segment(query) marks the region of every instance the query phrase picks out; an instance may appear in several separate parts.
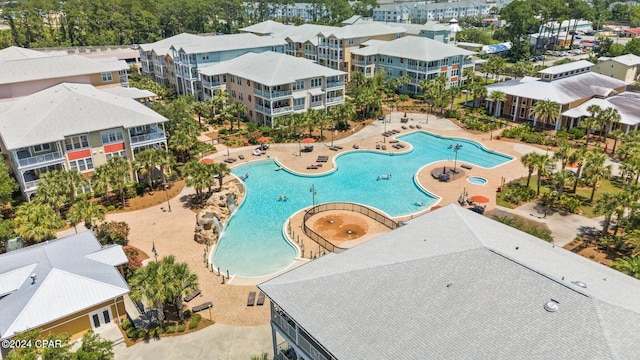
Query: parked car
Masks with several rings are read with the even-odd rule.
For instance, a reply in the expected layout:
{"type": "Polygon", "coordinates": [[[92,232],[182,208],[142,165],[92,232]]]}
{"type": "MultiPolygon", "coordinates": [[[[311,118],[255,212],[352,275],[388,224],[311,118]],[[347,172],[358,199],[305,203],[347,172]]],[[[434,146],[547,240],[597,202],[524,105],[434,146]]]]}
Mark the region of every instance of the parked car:
{"type": "Polygon", "coordinates": [[[565,51],[561,51],[560,54],[560,56],[566,56],[569,54],[565,51]]]}
{"type": "Polygon", "coordinates": [[[537,56],[538,60],[544,60],[546,59],[546,55],[539,55],[537,56]]]}
{"type": "Polygon", "coordinates": [[[537,56],[534,56],[529,58],[528,57],[528,61],[535,62],[539,60],[537,56]]]}
{"type": "Polygon", "coordinates": [[[560,51],[552,51],[551,54],[553,56],[561,56],[560,53],[560,51]]]}

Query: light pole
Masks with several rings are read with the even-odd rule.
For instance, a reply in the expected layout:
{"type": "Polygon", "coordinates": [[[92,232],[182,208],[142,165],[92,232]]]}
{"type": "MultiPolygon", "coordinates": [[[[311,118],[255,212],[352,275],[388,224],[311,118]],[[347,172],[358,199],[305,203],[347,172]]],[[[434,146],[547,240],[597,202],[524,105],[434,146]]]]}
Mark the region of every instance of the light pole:
{"type": "Polygon", "coordinates": [[[312,204],[314,208],[315,206],[315,197],[317,194],[317,192],[314,185],[312,184],[310,189],[309,191],[312,195],[312,204]]]}
{"type": "Polygon", "coordinates": [[[462,144],[456,143],[456,145],[451,144],[448,148],[453,150],[455,154],[454,167],[453,172],[456,173],[457,173],[457,169],[456,168],[457,164],[457,160],[458,152],[462,147],[462,144]]]}
{"type": "Polygon", "coordinates": [[[168,209],[169,213],[170,212],[172,211],[169,199],[168,190],[169,185],[165,182],[164,181],[163,185],[166,197],[168,209]]]}

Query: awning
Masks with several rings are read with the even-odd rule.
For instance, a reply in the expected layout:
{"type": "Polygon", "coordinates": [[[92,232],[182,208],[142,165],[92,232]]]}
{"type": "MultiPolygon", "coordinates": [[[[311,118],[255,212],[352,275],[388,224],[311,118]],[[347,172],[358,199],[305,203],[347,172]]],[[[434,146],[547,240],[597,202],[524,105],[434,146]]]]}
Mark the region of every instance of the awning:
{"type": "Polygon", "coordinates": [[[302,98],[306,97],[307,94],[303,92],[299,92],[297,93],[293,93],[292,97],[295,98],[302,98]]]}
{"type": "Polygon", "coordinates": [[[321,95],[325,92],[323,90],[319,89],[315,89],[308,92],[313,96],[321,95]]]}

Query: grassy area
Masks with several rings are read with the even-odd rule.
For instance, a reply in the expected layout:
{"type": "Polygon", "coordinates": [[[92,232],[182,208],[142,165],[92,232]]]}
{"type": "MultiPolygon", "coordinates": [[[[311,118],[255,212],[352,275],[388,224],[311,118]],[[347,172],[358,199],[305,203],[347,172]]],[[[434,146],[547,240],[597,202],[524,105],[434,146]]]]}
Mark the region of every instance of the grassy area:
{"type": "MultiPolygon", "coordinates": [[[[583,216],[591,218],[599,216],[600,215],[595,213],[593,204],[589,203],[592,189],[589,187],[578,187],[578,188],[575,194],[571,192],[571,187],[565,187],[565,192],[562,197],[568,196],[575,197],[581,200],[581,204],[580,209],[583,216]]],[[[623,191],[619,178],[613,178],[602,180],[596,190],[594,201],[595,202],[602,193],[609,192],[615,194],[623,191]]],[[[520,205],[513,204],[504,200],[504,196],[505,192],[503,191],[497,195],[497,205],[509,208],[514,208],[520,205]]],[[[550,192],[550,183],[543,178],[540,190],[540,196],[550,192]]],[[[537,190],[537,176],[533,175],[529,187],[534,190],[537,190]]],[[[525,185],[527,180],[526,176],[518,180],[515,180],[514,183],[519,183],[525,185]]]]}

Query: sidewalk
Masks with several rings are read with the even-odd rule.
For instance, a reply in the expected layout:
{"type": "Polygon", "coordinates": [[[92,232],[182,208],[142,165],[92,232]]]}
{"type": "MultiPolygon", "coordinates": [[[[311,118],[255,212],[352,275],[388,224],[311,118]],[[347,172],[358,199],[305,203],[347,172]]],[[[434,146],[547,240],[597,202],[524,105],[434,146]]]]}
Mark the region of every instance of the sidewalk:
{"type": "Polygon", "coordinates": [[[152,339],[147,342],[140,342],[131,347],[127,348],[124,343],[117,345],[113,348],[116,360],[148,360],[171,359],[190,359],[194,360],[203,359],[248,359],[254,355],[258,355],[264,352],[272,354],[271,330],[269,325],[265,325],[249,327],[236,327],[218,324],[214,324],[197,332],[183,335],[161,338],[157,340],[152,339]]]}

